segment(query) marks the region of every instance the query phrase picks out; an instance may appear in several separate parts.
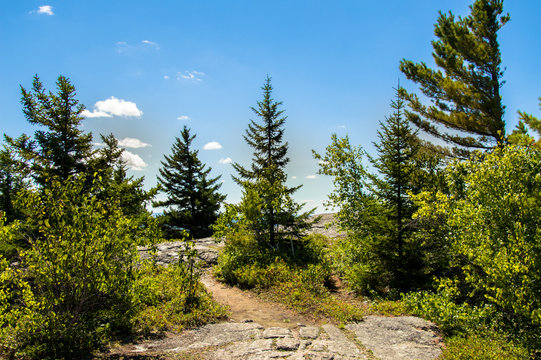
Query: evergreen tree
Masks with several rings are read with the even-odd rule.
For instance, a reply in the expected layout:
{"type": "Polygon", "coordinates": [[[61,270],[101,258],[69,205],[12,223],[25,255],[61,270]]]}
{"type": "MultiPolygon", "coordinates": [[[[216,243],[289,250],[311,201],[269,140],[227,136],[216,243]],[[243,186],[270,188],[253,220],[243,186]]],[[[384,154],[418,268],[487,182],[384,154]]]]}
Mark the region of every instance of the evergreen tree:
{"type": "Polygon", "coordinates": [[[423,105],[417,95],[404,92],[412,111],[408,113],[408,119],[423,131],[450,144],[452,153],[445,149],[447,153],[459,157],[467,157],[471,150],[492,148],[498,144],[502,144],[505,138],[504,107],[501,102],[500,89],[502,84],[501,54],[497,37],[497,33],[510,18],[507,14],[503,16],[503,0],[477,0],[470,6],[471,12],[469,16],[456,18],[451,12],[447,14],[440,13],[435,29],[435,34],[438,40],[432,42],[434,62],[441,70],[432,70],[424,63],[414,63],[405,59],[401,61],[400,68],[407,78],[419,84],[421,92],[432,100],[432,105],[423,105]]]}
{"type": "Polygon", "coordinates": [[[232,178],[244,188],[245,203],[249,198],[255,201],[250,207],[258,209],[256,217],[250,220],[250,228],[255,232],[258,242],[276,249],[284,239],[288,239],[293,253],[294,249],[292,239],[299,236],[310,224],[306,220],[313,211],[307,213],[299,214],[301,206],[292,201],[291,195],[301,187],[285,187],[286,176],[284,168],[289,161],[287,156],[288,144],[283,142],[284,126],[287,117],[283,116],[284,110],[279,109],[283,102],[273,101],[271,79],[268,75],[263,86],[263,100],[257,102],[258,108],[251,107],[253,111],[260,119],[260,123],[252,119],[244,136],[245,141],[254,149],[251,167],[247,169],[237,163],[233,164],[234,169],[238,172],[238,177],[232,178]]]}
{"type": "Polygon", "coordinates": [[[172,146],[172,152],[170,156],[164,155],[165,161],[161,161],[162,167],[159,171],[158,180],[167,196],[166,200],[153,203],[157,206],[167,208],[164,212],[166,227],[166,236],[180,236],[174,228],[182,228],[188,230],[192,238],[204,237],[211,235],[210,225],[214,223],[218,217],[218,212],[225,196],[218,192],[221,186],[218,180],[222,177],[209,178],[210,168],[205,169],[205,165],[198,159],[198,150],[192,150],[191,144],[196,135],[190,135],[190,129],[184,126],[180,136],[172,146]]]}
{"type": "Polygon", "coordinates": [[[283,102],[275,102],[272,96],[272,90],[271,79],[267,76],[263,88],[263,100],[257,102],[258,108],[251,107],[252,111],[262,120],[261,124],[251,119],[243,139],[254,149],[251,167],[250,169],[246,169],[237,163],[233,164],[234,169],[239,173],[239,177],[233,177],[240,184],[244,180],[255,180],[259,177],[264,176],[272,182],[273,173],[264,172],[271,166],[275,166],[279,170],[283,171],[284,168],[289,161],[287,156],[288,143],[283,143],[284,125],[287,117],[283,117],[284,110],[279,109],[283,102]]]}
{"type": "Polygon", "coordinates": [[[412,129],[404,113],[405,102],[402,96],[404,90],[399,87],[396,91],[396,98],[391,102],[392,114],[379,124],[378,141],[374,143],[377,153],[374,157],[369,156],[360,146],[356,147],[351,145],[348,137],[340,138],[333,134],[331,145],[327,146],[325,155],[321,155],[313,151],[314,157],[320,162],[320,174],[332,176],[335,189],[329,196],[328,205],[338,208],[337,217],[339,227],[348,232],[347,238],[336,243],[333,256],[337,259],[337,270],[355,291],[368,294],[374,291],[393,296],[401,291],[424,287],[434,273],[440,270],[441,246],[420,234],[417,221],[411,219],[416,209],[410,197],[423,189],[434,190],[438,183],[438,157],[423,151],[417,132],[412,129]],[[378,174],[370,174],[362,162],[366,155],[378,174]]]}
{"type": "Polygon", "coordinates": [[[372,164],[378,171],[380,176],[370,175],[373,193],[383,202],[387,211],[386,215],[393,225],[390,230],[391,236],[396,244],[399,264],[403,261],[405,232],[413,214],[414,208],[408,193],[416,190],[416,185],[414,177],[417,170],[416,157],[419,151],[420,143],[416,133],[410,126],[404,115],[404,101],[398,88],[396,92],[396,99],[390,102],[394,113],[386,119],[384,123],[380,122],[380,129],[377,133],[379,142],[373,143],[378,154],[375,158],[369,157],[372,164]]]}
{"type": "Polygon", "coordinates": [[[92,134],[84,134],[80,127],[82,119],[81,113],[85,108],[75,97],[77,92],[67,77],[59,76],[56,84],[58,90],[57,94],[46,91],[37,74],[33,81],[32,88],[29,92],[21,86],[23,110],[24,115],[30,123],[45,128],[36,131],[32,140],[24,134],[16,140],[6,135],[6,142],[24,159],[29,162],[32,175],[38,184],[44,185],[48,179],[56,178],[62,181],[73,175],[87,172],[87,162],[92,153],[92,134]]]}

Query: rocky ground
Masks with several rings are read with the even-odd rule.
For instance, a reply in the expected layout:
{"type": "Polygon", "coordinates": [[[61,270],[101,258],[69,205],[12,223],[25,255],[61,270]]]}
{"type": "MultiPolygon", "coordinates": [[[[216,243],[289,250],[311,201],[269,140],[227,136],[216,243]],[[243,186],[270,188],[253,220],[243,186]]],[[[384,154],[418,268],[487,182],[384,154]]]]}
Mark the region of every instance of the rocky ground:
{"type": "MultiPolygon", "coordinates": [[[[161,358],[166,359],[249,359],[253,360],[266,359],[371,359],[391,360],[400,359],[413,359],[426,360],[439,358],[441,351],[441,339],[435,326],[431,323],[416,317],[395,317],[367,316],[360,322],[339,327],[304,317],[277,304],[264,301],[258,298],[251,293],[219,283],[207,271],[201,280],[217,301],[230,307],[231,315],[229,322],[209,325],[179,334],[169,334],[162,339],[112,348],[110,355],[117,358],[136,359],[161,358]]],[[[200,260],[209,266],[216,263],[218,251],[223,244],[210,238],[197,240],[195,246],[198,251],[200,260]]],[[[157,262],[165,266],[170,263],[176,261],[183,250],[183,242],[168,242],[157,245],[157,262]]],[[[332,223],[332,214],[324,214],[310,231],[334,238],[342,236],[332,223]]],[[[149,256],[147,248],[139,248],[140,254],[144,258],[149,256]]]]}
{"type": "Polygon", "coordinates": [[[435,359],[441,354],[438,337],[435,333],[436,329],[431,323],[415,317],[404,317],[390,318],[375,316],[368,316],[361,323],[346,325],[343,329],[331,324],[324,324],[320,326],[310,326],[298,325],[292,328],[284,327],[265,327],[250,320],[209,325],[158,341],[150,341],[122,349],[123,354],[127,356],[146,355],[172,355],[182,353],[197,354],[199,358],[218,360],[229,359],[261,360],[272,359],[315,359],[319,360],[360,359],[378,359],[387,360],[410,359],[428,360],[435,359]]]}
{"type": "MultiPolygon", "coordinates": [[[[219,249],[223,246],[223,242],[210,237],[196,240],[194,244],[195,248],[198,252],[198,257],[202,264],[209,266],[214,265],[217,261],[218,253],[219,249]]],[[[172,262],[178,261],[179,255],[183,253],[185,244],[181,241],[171,241],[162,243],[157,245],[157,263],[160,265],[166,265],[172,262]]],[[[343,236],[337,229],[333,222],[333,214],[323,214],[314,217],[319,219],[311,228],[310,233],[321,234],[331,238],[338,238],[343,236]]],[[[139,253],[141,258],[145,259],[149,257],[149,247],[139,247],[139,253]]]]}

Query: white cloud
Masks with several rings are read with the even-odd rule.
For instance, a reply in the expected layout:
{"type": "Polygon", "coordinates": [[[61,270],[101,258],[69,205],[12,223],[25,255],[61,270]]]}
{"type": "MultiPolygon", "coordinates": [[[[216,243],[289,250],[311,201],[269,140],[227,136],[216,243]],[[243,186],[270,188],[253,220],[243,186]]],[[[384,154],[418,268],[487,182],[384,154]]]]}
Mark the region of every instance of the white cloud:
{"type": "Polygon", "coordinates": [[[163,78],[165,80],[169,80],[170,79],[169,75],[164,75],[163,78]]]}
{"type": "Polygon", "coordinates": [[[37,12],[39,14],[43,14],[51,16],[55,14],[54,13],[52,10],[52,6],[48,5],[43,5],[45,6],[39,6],[37,12]]]}
{"type": "Polygon", "coordinates": [[[108,117],[112,117],[112,115],[108,114],[108,113],[96,110],[95,110],[92,112],[90,112],[90,111],[86,109],[82,111],[81,115],[87,118],[91,118],[108,117]]]}
{"type": "Polygon", "coordinates": [[[291,177],[293,180],[297,179],[297,176],[293,176],[291,177]]]}
{"type": "Polygon", "coordinates": [[[190,119],[190,117],[186,115],[182,115],[178,117],[177,120],[186,121],[190,119]]]}
{"type": "Polygon", "coordinates": [[[220,164],[228,164],[232,163],[232,159],[229,157],[225,157],[227,158],[221,158],[219,161],[220,164]]]}
{"type": "Polygon", "coordinates": [[[198,82],[202,81],[202,76],[206,75],[205,74],[205,73],[197,71],[193,70],[195,71],[191,71],[179,72],[177,74],[177,79],[180,80],[185,80],[194,82],[198,82]]]}
{"type": "Polygon", "coordinates": [[[91,112],[85,109],[82,113],[82,115],[88,118],[103,117],[121,116],[130,117],[142,117],[143,112],[137,108],[137,105],[133,102],[127,101],[122,99],[118,99],[113,96],[109,99],[96,102],[94,106],[94,110],[91,112]]]}
{"type": "Polygon", "coordinates": [[[315,179],[318,177],[315,175],[310,175],[306,176],[306,179],[315,179]]]}
{"type": "Polygon", "coordinates": [[[159,51],[160,47],[158,43],[147,40],[142,40],[141,43],[142,44],[153,48],[159,51]]]}
{"type": "Polygon", "coordinates": [[[127,163],[125,164],[133,170],[138,171],[144,170],[143,169],[148,166],[140,156],[125,150],[122,154],[122,159],[127,163]]]}
{"type": "Polygon", "coordinates": [[[122,147],[131,148],[138,148],[151,147],[151,145],[147,143],[145,143],[140,140],[136,138],[125,137],[124,139],[120,140],[118,140],[118,145],[122,147]]]}
{"type": "Polygon", "coordinates": [[[223,148],[221,144],[215,141],[211,142],[210,142],[204,145],[203,150],[216,150],[221,149],[223,148]]]}
{"type": "Polygon", "coordinates": [[[338,128],[342,129],[346,129],[346,125],[339,125],[338,128]]]}

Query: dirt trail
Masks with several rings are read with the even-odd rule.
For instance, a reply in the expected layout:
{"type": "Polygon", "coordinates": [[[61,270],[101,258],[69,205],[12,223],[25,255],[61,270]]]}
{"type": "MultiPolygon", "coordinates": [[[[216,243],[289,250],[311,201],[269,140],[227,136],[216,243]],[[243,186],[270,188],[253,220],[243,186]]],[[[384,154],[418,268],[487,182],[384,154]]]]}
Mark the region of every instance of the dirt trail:
{"type": "MultiPolygon", "coordinates": [[[[341,329],[331,324],[324,324],[324,321],[303,316],[276,303],[263,300],[250,291],[246,291],[220,283],[211,274],[211,269],[207,268],[201,280],[216,301],[230,307],[230,321],[217,324],[212,324],[179,333],[167,333],[164,338],[147,340],[131,344],[117,344],[99,359],[120,359],[130,360],[155,359],[206,359],[221,360],[240,359],[247,360],[280,359],[300,360],[308,358],[313,359],[338,359],[351,360],[370,359],[393,360],[409,359],[432,360],[441,356],[440,340],[437,329],[434,325],[419,318],[409,317],[388,318],[376,316],[368,316],[360,323],[346,325],[346,329],[341,329]]],[[[182,242],[170,242],[158,244],[158,263],[165,266],[178,259],[182,252],[182,242]]],[[[196,245],[202,261],[210,265],[216,263],[217,251],[213,238],[199,239],[196,245]]],[[[341,237],[334,227],[326,227],[332,220],[332,214],[324,214],[318,223],[313,226],[312,231],[332,238],[341,237]]],[[[148,248],[139,248],[142,257],[148,256],[148,248]]]]}
{"type": "MultiPolygon", "coordinates": [[[[293,328],[298,324],[307,325],[312,325],[321,324],[321,322],[301,315],[279,304],[265,301],[259,298],[249,291],[244,291],[234,287],[229,286],[219,282],[211,275],[210,270],[208,270],[202,277],[202,282],[211,293],[216,301],[230,307],[231,314],[230,319],[236,322],[241,322],[247,320],[251,320],[263,326],[275,326],[293,328]]],[[[338,231],[335,225],[332,225],[333,218],[333,214],[321,214],[318,222],[314,224],[310,232],[317,234],[321,234],[331,238],[337,238],[342,236],[338,231]]]]}
{"type": "Polygon", "coordinates": [[[247,320],[251,320],[265,327],[272,327],[274,326],[292,328],[296,327],[300,324],[305,325],[315,325],[317,322],[288,309],[279,304],[265,301],[255,296],[253,293],[229,286],[219,282],[208,272],[203,275],[201,280],[217,302],[229,306],[231,314],[230,319],[236,322],[242,322],[247,320]]]}

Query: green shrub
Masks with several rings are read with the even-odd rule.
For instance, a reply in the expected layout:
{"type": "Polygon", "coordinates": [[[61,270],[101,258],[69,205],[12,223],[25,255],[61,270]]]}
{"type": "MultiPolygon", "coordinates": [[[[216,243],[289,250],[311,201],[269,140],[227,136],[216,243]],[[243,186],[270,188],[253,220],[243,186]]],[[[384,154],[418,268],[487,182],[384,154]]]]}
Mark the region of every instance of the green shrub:
{"type": "Polygon", "coordinates": [[[240,226],[230,231],[225,241],[225,245],[220,254],[215,272],[218,278],[228,283],[246,288],[263,287],[269,287],[273,283],[283,280],[284,266],[303,267],[309,264],[317,264],[325,268],[330,278],[330,268],[326,249],[327,241],[325,237],[320,235],[310,235],[296,241],[296,250],[293,256],[288,250],[278,249],[274,250],[260,247],[254,236],[246,229],[240,226]]]}
{"type": "Polygon", "coordinates": [[[369,309],[370,311],[380,315],[389,316],[400,316],[411,315],[411,310],[409,310],[407,305],[403,301],[393,300],[377,300],[370,304],[369,309]]]}
{"type": "Polygon", "coordinates": [[[499,360],[503,359],[510,360],[522,360],[531,359],[530,355],[526,349],[513,343],[504,337],[493,336],[481,336],[472,334],[462,337],[453,337],[446,339],[446,346],[443,351],[443,360],[499,360]]]}
{"type": "Polygon", "coordinates": [[[148,263],[142,266],[135,284],[135,297],[138,302],[138,311],[133,320],[134,324],[134,331],[143,336],[168,330],[179,331],[185,328],[190,328],[222,319],[227,315],[226,309],[213,300],[199,280],[199,276],[191,276],[187,263],[182,262],[170,265],[166,268],[161,267],[148,263]]]}
{"type": "MultiPolygon", "coordinates": [[[[95,195],[100,182],[96,180],[90,189],[84,179],[70,181],[62,184],[54,181],[41,191],[26,191],[20,196],[21,208],[36,228],[30,239],[30,248],[20,252],[22,263],[19,268],[10,268],[4,260],[0,270],[0,344],[11,356],[28,358],[55,359],[84,358],[118,332],[125,332],[130,326],[130,319],[134,312],[134,285],[137,251],[134,241],[154,236],[149,226],[142,229],[139,223],[123,215],[118,203],[113,200],[99,200],[95,195]]],[[[7,241],[11,239],[14,233],[7,233],[7,241]]]]}
{"type": "Polygon", "coordinates": [[[238,228],[226,238],[225,245],[219,255],[218,261],[218,265],[215,269],[215,273],[219,278],[228,283],[232,284],[243,285],[238,280],[238,270],[246,265],[260,263],[262,262],[267,263],[271,261],[270,257],[259,249],[257,242],[254,237],[249,234],[245,229],[238,228]]]}
{"type": "Polygon", "coordinates": [[[20,249],[22,249],[22,245],[20,240],[17,240],[18,237],[17,230],[20,226],[19,220],[16,220],[12,223],[7,225],[5,224],[6,220],[6,213],[1,211],[0,212],[0,257],[6,259],[10,261],[15,259],[18,255],[20,249]]]}
{"type": "Polygon", "coordinates": [[[364,309],[355,304],[348,303],[332,295],[321,280],[327,276],[326,270],[316,265],[312,265],[306,269],[290,268],[288,273],[289,277],[287,281],[278,282],[271,287],[262,291],[264,295],[275,301],[282,303],[299,312],[310,316],[317,317],[321,316],[332,319],[337,322],[360,321],[364,313],[364,309]],[[308,280],[308,279],[315,274],[315,279],[308,280]]]}
{"type": "Polygon", "coordinates": [[[388,286],[393,280],[393,274],[381,259],[374,256],[374,251],[378,250],[379,242],[374,238],[370,240],[360,236],[351,235],[347,238],[338,240],[333,248],[331,257],[333,260],[333,269],[339,274],[349,287],[358,294],[369,295],[382,295],[388,293],[390,287],[388,286]]]}
{"type": "MultiPolygon", "coordinates": [[[[433,303],[443,302],[438,308],[434,304],[421,311],[429,314],[451,329],[462,326],[472,327],[478,317],[484,318],[487,311],[496,330],[507,334],[531,350],[541,349],[541,257],[541,151],[538,147],[515,146],[505,146],[485,154],[479,154],[467,161],[456,162],[445,168],[445,176],[448,193],[423,193],[414,198],[419,205],[417,218],[436,224],[435,232],[441,235],[449,245],[451,271],[447,276],[453,279],[456,292],[453,298],[435,296],[433,303]],[[466,317],[473,315],[474,319],[469,321],[472,325],[464,324],[466,317]]],[[[431,297],[427,296],[423,303],[428,304],[431,297]]]]}
{"type": "Polygon", "coordinates": [[[471,302],[492,304],[511,321],[518,320],[517,326],[528,325],[541,326],[541,241],[541,198],[539,190],[541,186],[541,151],[534,147],[507,146],[467,161],[454,163],[445,170],[450,195],[439,193],[435,196],[423,194],[416,198],[420,208],[417,216],[428,218],[444,217],[445,221],[443,226],[453,259],[453,264],[459,273],[460,284],[457,288],[464,289],[463,296],[469,297],[471,302]]]}
{"type": "Polygon", "coordinates": [[[424,292],[411,293],[404,295],[401,303],[406,310],[413,314],[435,322],[446,336],[444,352],[442,358],[446,360],[464,360],[529,359],[533,352],[530,355],[527,345],[518,341],[514,335],[504,335],[501,324],[502,319],[493,306],[486,304],[482,306],[474,306],[457,301],[459,293],[456,288],[457,282],[445,281],[440,286],[436,293],[424,292]]]}
{"type": "Polygon", "coordinates": [[[402,300],[406,309],[413,314],[432,321],[437,324],[446,335],[453,335],[470,332],[483,331],[487,331],[492,327],[492,323],[496,315],[493,307],[489,305],[485,305],[481,307],[469,305],[468,303],[457,303],[455,298],[449,288],[440,287],[439,291],[435,293],[427,292],[415,292],[404,295],[402,300]]]}

